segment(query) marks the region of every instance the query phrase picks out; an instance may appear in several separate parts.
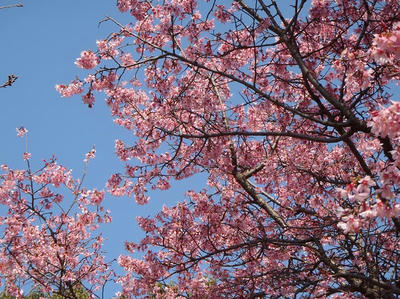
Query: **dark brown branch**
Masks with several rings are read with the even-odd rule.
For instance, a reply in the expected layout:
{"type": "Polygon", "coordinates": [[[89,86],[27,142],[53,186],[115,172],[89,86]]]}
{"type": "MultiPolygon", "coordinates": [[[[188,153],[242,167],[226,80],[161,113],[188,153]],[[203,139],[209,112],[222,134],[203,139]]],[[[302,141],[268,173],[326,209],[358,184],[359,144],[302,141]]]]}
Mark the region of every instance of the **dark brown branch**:
{"type": "Polygon", "coordinates": [[[227,136],[262,136],[266,137],[273,136],[277,136],[290,137],[298,139],[307,140],[316,142],[327,143],[336,143],[342,141],[351,136],[353,132],[349,131],[341,136],[337,137],[326,138],[315,136],[297,133],[291,132],[279,132],[263,131],[259,132],[243,131],[221,132],[215,133],[193,134],[176,133],[167,130],[163,128],[157,128],[160,130],[169,135],[182,138],[206,139],[211,138],[227,136]]]}
{"type": "MultiPolygon", "coordinates": [[[[8,80],[4,83],[1,86],[0,84],[0,88],[4,88],[9,86],[13,86],[11,85],[19,78],[13,74],[12,74],[8,76],[8,80]]],[[[0,8],[1,10],[1,6],[0,8]]]]}

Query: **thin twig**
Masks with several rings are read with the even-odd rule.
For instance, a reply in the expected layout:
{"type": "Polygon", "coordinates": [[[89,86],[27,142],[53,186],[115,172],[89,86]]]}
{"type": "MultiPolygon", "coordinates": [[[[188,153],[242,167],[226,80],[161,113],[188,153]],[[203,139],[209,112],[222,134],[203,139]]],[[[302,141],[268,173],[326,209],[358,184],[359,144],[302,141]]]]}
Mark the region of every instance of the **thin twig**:
{"type": "Polygon", "coordinates": [[[18,77],[13,74],[12,74],[8,76],[8,80],[4,83],[1,86],[0,84],[0,88],[6,88],[4,87],[10,86],[16,81],[18,77]]]}
{"type": "Polygon", "coordinates": [[[3,9],[17,7],[23,7],[23,4],[21,3],[17,3],[19,4],[15,4],[4,6],[0,6],[0,9],[3,9]]]}

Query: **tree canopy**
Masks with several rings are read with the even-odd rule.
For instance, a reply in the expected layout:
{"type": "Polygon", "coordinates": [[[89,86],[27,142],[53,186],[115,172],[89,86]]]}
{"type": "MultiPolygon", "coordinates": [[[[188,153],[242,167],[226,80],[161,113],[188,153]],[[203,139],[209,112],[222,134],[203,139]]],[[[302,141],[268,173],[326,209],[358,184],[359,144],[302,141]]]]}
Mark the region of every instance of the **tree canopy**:
{"type": "MultiPolygon", "coordinates": [[[[63,97],[80,94],[89,108],[95,108],[96,98],[104,94],[115,123],[132,133],[132,140],[115,140],[116,155],[126,164],[125,172],[112,175],[105,187],[110,195],[133,197],[141,206],[150,200],[149,190],[168,190],[173,182],[202,174],[204,184],[201,191],[187,190],[186,199],[171,207],[166,206],[154,217],[138,217],[138,223],[147,236],[138,243],[130,242],[127,234],[126,251],[117,258],[126,273],[116,277],[122,288],[120,295],[128,297],[187,298],[394,298],[400,297],[399,245],[400,223],[399,182],[400,104],[390,90],[400,80],[400,6],[397,0],[292,0],[289,4],[271,0],[198,1],[194,0],[174,0],[156,1],[118,0],[119,11],[131,14],[132,23],[124,24],[108,16],[105,21],[115,25],[115,32],[97,43],[97,49],[83,51],[75,64],[88,71],[88,76],[55,86],[63,97]]],[[[0,219],[5,232],[0,253],[0,270],[8,288],[17,294],[19,282],[28,281],[48,291],[74,292],[74,286],[81,282],[93,293],[115,274],[101,252],[102,236],[93,234],[99,223],[110,221],[108,214],[101,206],[105,191],[84,189],[80,181],[71,178],[66,168],[51,161],[36,173],[29,168],[30,155],[26,153],[27,171],[3,168],[0,202],[9,207],[9,215],[0,219]],[[69,199],[55,191],[61,187],[68,189],[69,199]]],[[[95,155],[94,150],[87,154],[86,164],[95,155]]],[[[18,134],[24,136],[26,128],[19,128],[18,134]]]]}

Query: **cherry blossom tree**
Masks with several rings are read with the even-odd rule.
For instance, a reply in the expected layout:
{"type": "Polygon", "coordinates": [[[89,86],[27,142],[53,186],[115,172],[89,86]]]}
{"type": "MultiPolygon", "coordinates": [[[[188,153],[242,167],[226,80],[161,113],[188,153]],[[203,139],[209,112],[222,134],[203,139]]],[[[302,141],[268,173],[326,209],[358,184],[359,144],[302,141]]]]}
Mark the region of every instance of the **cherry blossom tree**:
{"type": "Polygon", "coordinates": [[[185,199],[173,207],[164,207],[155,217],[138,218],[139,225],[147,234],[140,243],[126,242],[127,254],[119,257],[119,263],[127,273],[119,278],[124,296],[152,296],[160,298],[396,298],[400,296],[399,244],[400,222],[399,182],[400,104],[390,90],[400,80],[400,6],[397,0],[300,0],[286,1],[264,0],[205,1],[187,0],[142,1],[136,0],[117,0],[119,11],[131,14],[132,22],[125,24],[109,17],[105,20],[115,24],[116,31],[107,38],[97,42],[97,49],[84,51],[76,63],[78,67],[94,70],[86,77],[57,87],[62,96],[81,94],[84,103],[91,107],[95,104],[95,93],[103,91],[115,122],[137,136],[131,141],[116,140],[116,154],[126,165],[126,172],[112,175],[106,187],[114,196],[133,196],[139,205],[148,203],[148,190],[168,190],[173,181],[196,177],[205,178],[202,191],[188,190],[185,199]]]}
{"type": "MultiPolygon", "coordinates": [[[[83,179],[72,179],[71,171],[56,162],[55,158],[45,161],[43,166],[35,171],[31,169],[30,161],[31,153],[25,152],[22,157],[26,160],[27,169],[23,170],[10,169],[7,165],[1,165],[0,184],[0,202],[3,211],[8,212],[0,217],[1,236],[0,247],[0,277],[6,291],[3,295],[11,295],[15,298],[22,298],[24,290],[29,285],[34,291],[32,296],[42,293],[51,295],[51,298],[81,298],[85,294],[86,298],[104,285],[113,275],[109,262],[105,261],[102,250],[103,236],[94,233],[102,223],[106,223],[111,221],[109,214],[101,205],[105,192],[94,189],[89,191],[82,186],[83,179]]],[[[22,137],[27,134],[27,130],[22,126],[17,131],[18,136],[22,137]]],[[[86,155],[85,162],[86,167],[89,159],[94,157],[95,153],[94,149],[86,155]]]]}

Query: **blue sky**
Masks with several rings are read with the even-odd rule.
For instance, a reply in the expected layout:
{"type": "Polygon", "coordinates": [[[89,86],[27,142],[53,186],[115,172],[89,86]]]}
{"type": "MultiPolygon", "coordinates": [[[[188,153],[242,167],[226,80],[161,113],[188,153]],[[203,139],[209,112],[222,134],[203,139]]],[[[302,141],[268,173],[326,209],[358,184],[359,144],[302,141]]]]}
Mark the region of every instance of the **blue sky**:
{"type": "MultiPolygon", "coordinates": [[[[85,184],[89,188],[103,189],[107,179],[116,171],[122,171],[124,165],[114,156],[114,141],[118,138],[133,143],[133,136],[113,123],[109,111],[104,102],[104,96],[99,96],[94,107],[90,109],[82,103],[80,97],[61,98],[55,89],[55,84],[68,83],[77,76],[83,77],[86,72],[75,66],[74,62],[82,50],[96,49],[96,41],[104,38],[115,29],[110,23],[97,24],[107,15],[114,17],[123,22],[129,22],[129,14],[121,15],[115,5],[117,1],[79,0],[60,1],[50,0],[26,1],[22,0],[23,8],[0,9],[0,32],[1,36],[0,57],[0,83],[6,81],[9,74],[14,74],[19,77],[12,87],[0,89],[0,133],[2,144],[0,148],[0,164],[6,164],[13,168],[24,168],[25,164],[21,157],[25,149],[25,143],[23,139],[16,137],[16,127],[24,126],[29,130],[28,139],[28,151],[32,153],[32,161],[34,168],[40,166],[43,159],[48,159],[54,154],[60,163],[72,169],[74,177],[80,177],[84,165],[83,160],[85,155],[95,144],[97,152],[96,158],[90,162],[85,184]]],[[[182,182],[168,193],[153,194],[153,199],[147,206],[137,206],[133,199],[107,197],[104,204],[112,212],[113,222],[102,229],[106,240],[105,247],[109,260],[124,252],[123,240],[138,241],[143,235],[135,220],[137,215],[147,216],[160,209],[163,203],[171,204],[182,198],[186,182],[182,182]]],[[[108,286],[105,298],[109,298],[116,291],[116,287],[108,286]]],[[[0,0],[0,6],[17,3],[13,1],[0,0]]]]}

